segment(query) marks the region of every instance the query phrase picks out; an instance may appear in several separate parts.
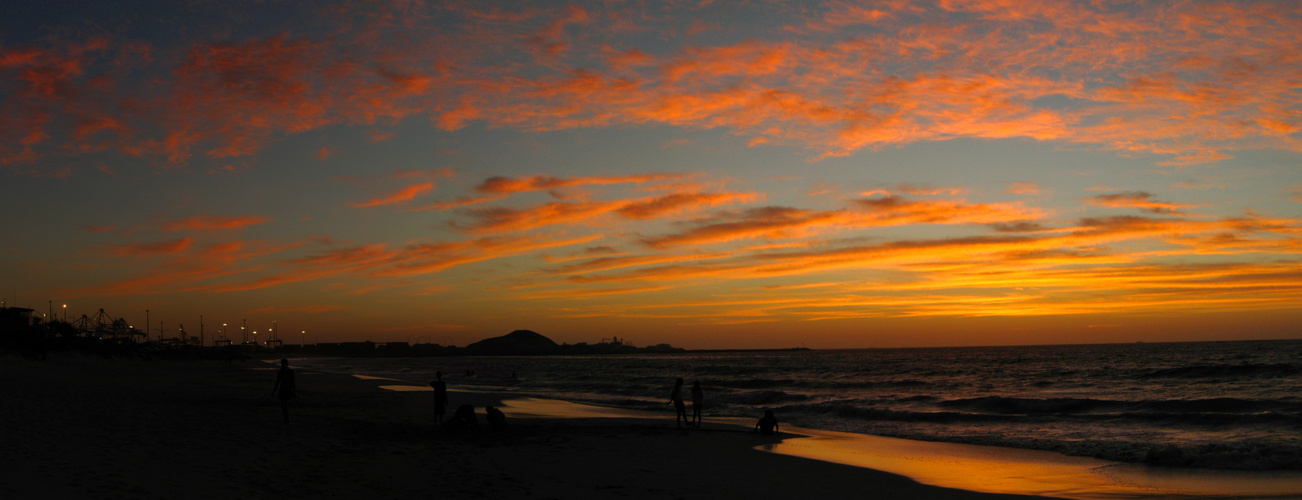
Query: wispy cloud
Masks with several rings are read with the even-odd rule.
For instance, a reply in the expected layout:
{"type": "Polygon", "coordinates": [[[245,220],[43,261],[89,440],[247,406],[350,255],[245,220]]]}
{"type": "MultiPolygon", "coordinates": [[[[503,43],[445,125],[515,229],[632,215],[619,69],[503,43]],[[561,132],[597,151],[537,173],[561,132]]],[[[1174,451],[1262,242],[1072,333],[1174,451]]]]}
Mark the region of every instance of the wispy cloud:
{"type": "Polygon", "coordinates": [[[1146,212],[1158,214],[1189,215],[1182,210],[1195,207],[1191,205],[1165,202],[1155,200],[1153,193],[1141,192],[1125,192],[1119,193],[1095,196],[1084,200],[1092,205],[1115,208],[1134,208],[1146,212]]]}
{"type": "Polygon", "coordinates": [[[435,185],[431,182],[414,184],[366,202],[350,204],[354,207],[365,208],[402,203],[413,199],[434,189],[435,185]]]}
{"type": "Polygon", "coordinates": [[[612,177],[588,177],[562,178],[543,176],[537,176],[521,178],[493,177],[485,180],[477,188],[479,192],[497,194],[542,191],[572,186],[620,184],[654,182],[681,179],[687,177],[683,174],[662,173],[634,176],[612,177]]]}
{"type": "Polygon", "coordinates": [[[127,244],[114,247],[111,252],[117,255],[125,257],[145,257],[163,254],[171,254],[181,252],[190,248],[193,243],[193,239],[188,237],[178,239],[143,243],[127,244]]]}
{"type": "Polygon", "coordinates": [[[241,215],[237,216],[196,216],[166,223],[164,227],[164,231],[201,230],[234,229],[267,223],[271,220],[268,216],[241,215]]]}
{"type": "MultiPolygon", "coordinates": [[[[381,126],[415,115],[449,131],[477,123],[532,131],[656,124],[693,129],[727,128],[753,146],[793,144],[813,150],[815,157],[841,157],[861,150],[960,137],[1052,141],[1153,157],[1162,165],[1184,165],[1221,161],[1246,148],[1302,151],[1293,85],[1301,63],[1291,49],[1302,42],[1295,25],[1298,8],[1273,2],[1195,3],[1176,10],[1157,4],[1095,5],[1061,1],[1026,7],[988,2],[951,2],[930,6],[895,1],[866,6],[845,2],[829,2],[804,9],[768,3],[754,14],[778,23],[783,38],[641,47],[629,40],[614,44],[636,18],[643,28],[686,34],[697,11],[673,6],[538,6],[525,16],[491,16],[452,4],[396,5],[338,16],[330,36],[270,35],[218,42],[196,37],[179,47],[180,57],[158,57],[170,49],[118,38],[87,38],[31,47],[0,47],[1,98],[10,112],[0,119],[0,165],[35,165],[44,157],[112,151],[184,165],[199,155],[212,159],[253,155],[281,137],[338,124],[381,126]],[[450,15],[462,22],[430,28],[450,15]],[[396,37],[407,44],[375,43],[396,37]],[[150,85],[132,85],[143,74],[150,85]]],[[[549,187],[487,184],[485,192],[549,187]]],[[[387,140],[393,132],[372,128],[366,133],[372,141],[387,140]]]]}

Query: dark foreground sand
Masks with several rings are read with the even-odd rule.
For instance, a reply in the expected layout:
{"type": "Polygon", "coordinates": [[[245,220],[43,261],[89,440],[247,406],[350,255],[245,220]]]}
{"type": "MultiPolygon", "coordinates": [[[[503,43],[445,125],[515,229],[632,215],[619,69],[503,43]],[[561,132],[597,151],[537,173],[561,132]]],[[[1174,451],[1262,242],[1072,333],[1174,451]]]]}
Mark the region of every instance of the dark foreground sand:
{"type": "MultiPolygon", "coordinates": [[[[429,392],[398,392],[376,389],[389,382],[298,370],[299,398],[292,403],[290,426],[282,425],[278,403],[270,397],[275,373],[272,365],[254,360],[229,367],[214,361],[128,361],[63,354],[42,362],[0,358],[0,498],[718,498],[918,498],[951,499],[1031,498],[977,493],[922,485],[904,477],[861,468],[762,452],[752,448],[773,440],[723,425],[700,431],[677,431],[671,419],[576,419],[514,418],[504,430],[441,431],[431,425],[432,398],[429,392]]],[[[468,403],[481,407],[494,401],[494,394],[452,393],[452,406],[468,403]]]]}

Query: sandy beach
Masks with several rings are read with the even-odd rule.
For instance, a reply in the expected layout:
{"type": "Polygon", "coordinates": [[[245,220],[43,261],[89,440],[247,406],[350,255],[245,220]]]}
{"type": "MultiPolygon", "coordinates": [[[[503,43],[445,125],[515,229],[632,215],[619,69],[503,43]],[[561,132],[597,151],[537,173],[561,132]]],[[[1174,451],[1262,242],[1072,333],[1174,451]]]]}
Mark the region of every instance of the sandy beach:
{"type": "MultiPolygon", "coordinates": [[[[9,358],[0,363],[0,392],[6,400],[0,413],[2,439],[0,498],[405,498],[426,497],[453,498],[1029,498],[926,486],[896,474],[755,450],[779,440],[750,433],[738,426],[714,423],[701,430],[676,430],[668,411],[662,419],[521,417],[516,409],[506,429],[441,430],[432,426],[430,393],[379,389],[394,382],[298,369],[299,397],[291,403],[291,424],[284,425],[271,391],[275,376],[273,365],[255,360],[229,366],[217,361],[126,361],[65,354],[40,362],[9,358]]],[[[451,405],[474,404],[482,415],[483,405],[500,403],[493,394],[452,392],[451,405]]]]}

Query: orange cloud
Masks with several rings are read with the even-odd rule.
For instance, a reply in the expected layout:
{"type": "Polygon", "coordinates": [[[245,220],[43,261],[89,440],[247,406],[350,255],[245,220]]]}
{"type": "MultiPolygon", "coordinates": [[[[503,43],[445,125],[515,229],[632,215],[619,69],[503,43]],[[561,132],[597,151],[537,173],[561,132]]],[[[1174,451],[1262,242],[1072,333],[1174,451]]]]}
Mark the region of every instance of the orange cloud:
{"type": "Polygon", "coordinates": [[[644,239],[644,243],[652,247],[659,248],[691,244],[695,245],[720,242],[743,238],[788,238],[803,235],[812,228],[838,225],[852,220],[852,216],[846,211],[833,212],[797,209],[786,207],[762,207],[723,217],[712,221],[708,221],[690,230],[676,234],[644,239]]]}
{"type": "Polygon", "coordinates": [[[248,226],[268,223],[271,219],[264,216],[242,215],[240,216],[196,216],[172,222],[165,224],[163,230],[168,232],[184,230],[236,229],[248,226]]]}
{"type": "Polygon", "coordinates": [[[454,201],[446,202],[439,202],[411,209],[409,211],[445,210],[494,201],[503,198],[506,194],[498,194],[489,196],[475,197],[462,197],[454,201]]]}
{"type": "Polygon", "coordinates": [[[1043,193],[1042,188],[1037,183],[1031,182],[1014,182],[1004,191],[1011,194],[1038,195],[1043,193]]]}
{"type": "Polygon", "coordinates": [[[350,206],[364,208],[401,203],[411,200],[421,195],[434,189],[434,183],[429,182],[411,185],[389,194],[363,203],[358,203],[350,204],[350,206]]]}
{"type": "Polygon", "coordinates": [[[382,142],[390,140],[396,137],[396,133],[390,131],[380,130],[367,130],[365,133],[369,142],[374,143],[382,142]]]}
{"type": "Polygon", "coordinates": [[[704,206],[714,206],[726,203],[745,202],[752,201],[758,197],[752,193],[676,193],[664,196],[646,200],[635,201],[616,209],[617,213],[625,217],[635,219],[646,219],[704,206]]]}
{"type": "Polygon", "coordinates": [[[843,156],[865,149],[960,137],[1048,140],[1158,157],[1157,163],[1179,165],[1219,161],[1244,148],[1302,151],[1294,88],[1300,66],[1292,50],[1302,39],[1292,22],[1299,8],[1271,2],[1200,3],[1181,10],[1152,5],[1101,5],[1046,1],[1034,6],[1000,2],[954,1],[931,7],[900,1],[861,4],[835,1],[802,10],[770,3],[755,14],[779,19],[783,39],[656,47],[618,46],[631,28],[684,34],[690,9],[546,6],[513,16],[450,4],[380,8],[348,17],[348,26],[321,37],[273,35],[228,42],[193,41],[179,46],[184,57],[154,57],[160,49],[136,42],[89,38],[36,47],[0,47],[0,98],[9,112],[0,117],[0,165],[34,164],[50,155],[109,151],[185,164],[198,155],[221,158],[251,155],[283,136],[337,124],[386,125],[416,114],[449,131],[479,120],[487,125],[532,130],[664,124],[693,129],[727,128],[750,144],[798,144],[822,157],[843,156]],[[535,56],[512,57],[523,43],[535,56]],[[452,15],[458,22],[430,27],[452,15]]]}
{"type": "Polygon", "coordinates": [[[978,204],[970,204],[959,201],[919,201],[907,200],[898,196],[887,196],[856,200],[855,204],[865,211],[874,225],[933,224],[988,224],[1023,221],[1043,218],[1045,213],[1037,209],[1023,207],[1020,203],[978,204]]]}
{"type": "Polygon", "coordinates": [[[680,179],[687,176],[680,174],[649,174],[647,175],[616,177],[596,177],[560,178],[540,176],[521,178],[493,177],[485,180],[476,189],[481,192],[495,194],[516,193],[548,190],[573,186],[656,182],[660,181],[680,179]]]}
{"type": "Polygon", "coordinates": [[[845,230],[913,224],[990,224],[1020,222],[1042,218],[1046,215],[1042,210],[1024,207],[1019,203],[987,204],[969,204],[957,201],[910,201],[896,195],[856,200],[857,210],[822,211],[780,207],[763,207],[697,221],[697,226],[679,233],[643,239],[643,243],[658,248],[691,244],[695,245],[728,241],[747,238],[781,239],[806,237],[822,229],[845,230]]]}
{"type": "Polygon", "coordinates": [[[610,212],[619,205],[612,202],[556,202],[526,209],[518,209],[502,207],[475,209],[468,212],[478,221],[464,228],[470,233],[484,233],[527,230],[554,224],[578,222],[610,212]]]}
{"type": "Polygon", "coordinates": [[[1102,195],[1086,198],[1086,202],[1092,205],[1116,208],[1135,208],[1146,212],[1158,214],[1187,215],[1181,210],[1194,207],[1191,205],[1155,201],[1153,193],[1139,192],[1124,192],[1114,194],[1102,195]]]}
{"type": "Polygon", "coordinates": [[[193,243],[193,238],[186,237],[174,240],[170,240],[155,242],[121,245],[112,249],[112,253],[122,257],[147,257],[165,254],[173,254],[189,249],[193,243]]]}

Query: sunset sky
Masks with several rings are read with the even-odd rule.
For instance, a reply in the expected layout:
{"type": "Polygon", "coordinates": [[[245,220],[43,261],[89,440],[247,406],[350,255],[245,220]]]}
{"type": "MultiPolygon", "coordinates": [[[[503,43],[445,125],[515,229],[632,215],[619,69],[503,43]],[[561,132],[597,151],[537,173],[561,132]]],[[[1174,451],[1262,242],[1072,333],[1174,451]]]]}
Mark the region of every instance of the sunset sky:
{"type": "Polygon", "coordinates": [[[361,340],[466,344],[517,329],[531,329],[561,342],[595,342],[615,334],[641,346],[665,342],[682,347],[864,347],[1302,338],[1302,3],[1231,1],[1077,2],[988,0],[825,2],[393,2],[16,2],[0,19],[0,287],[7,304],[77,317],[100,309],[136,324],[198,333],[201,314],[209,342],[223,322],[264,331],[276,320],[287,343],[361,340]]]}

